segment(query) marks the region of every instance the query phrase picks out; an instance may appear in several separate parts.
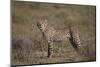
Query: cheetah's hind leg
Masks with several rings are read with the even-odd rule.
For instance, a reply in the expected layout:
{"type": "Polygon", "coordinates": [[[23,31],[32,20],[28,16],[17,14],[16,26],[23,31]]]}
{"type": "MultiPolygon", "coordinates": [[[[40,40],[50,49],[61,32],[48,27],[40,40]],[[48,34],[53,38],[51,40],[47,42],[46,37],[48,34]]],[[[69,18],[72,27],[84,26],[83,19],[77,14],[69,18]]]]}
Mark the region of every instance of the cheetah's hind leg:
{"type": "Polygon", "coordinates": [[[71,27],[70,32],[70,41],[73,46],[75,49],[75,50],[79,50],[79,49],[81,45],[81,43],[78,30],[76,29],[72,29],[71,27]]]}

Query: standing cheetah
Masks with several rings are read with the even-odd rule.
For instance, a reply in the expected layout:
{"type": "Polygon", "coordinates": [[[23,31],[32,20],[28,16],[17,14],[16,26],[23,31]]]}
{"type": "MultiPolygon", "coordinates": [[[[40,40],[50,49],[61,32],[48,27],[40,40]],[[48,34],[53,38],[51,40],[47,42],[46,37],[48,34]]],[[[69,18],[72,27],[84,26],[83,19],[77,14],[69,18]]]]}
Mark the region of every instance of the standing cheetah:
{"type": "Polygon", "coordinates": [[[52,48],[53,50],[53,42],[56,41],[65,41],[69,39],[72,45],[77,49],[81,44],[79,36],[78,31],[73,29],[73,27],[69,26],[69,28],[65,30],[57,30],[52,27],[53,26],[48,25],[47,20],[48,19],[40,19],[37,23],[38,30],[39,28],[40,30],[47,41],[48,43],[48,57],[52,57],[53,52],[52,48]]]}

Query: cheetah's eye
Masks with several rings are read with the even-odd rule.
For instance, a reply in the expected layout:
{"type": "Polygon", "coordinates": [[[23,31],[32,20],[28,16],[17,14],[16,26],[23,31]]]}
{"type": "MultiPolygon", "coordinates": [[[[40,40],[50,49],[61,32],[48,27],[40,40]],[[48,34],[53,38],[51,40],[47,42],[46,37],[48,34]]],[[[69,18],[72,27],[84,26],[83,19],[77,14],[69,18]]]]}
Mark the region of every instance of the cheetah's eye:
{"type": "Polygon", "coordinates": [[[41,26],[38,22],[37,25],[39,28],[41,26]]]}

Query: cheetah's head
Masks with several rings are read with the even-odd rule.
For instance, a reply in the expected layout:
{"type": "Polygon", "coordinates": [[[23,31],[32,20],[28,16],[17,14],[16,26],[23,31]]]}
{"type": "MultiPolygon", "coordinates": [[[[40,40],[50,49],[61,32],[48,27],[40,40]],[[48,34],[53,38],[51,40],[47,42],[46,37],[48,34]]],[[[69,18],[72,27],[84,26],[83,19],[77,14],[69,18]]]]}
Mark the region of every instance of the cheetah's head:
{"type": "Polygon", "coordinates": [[[37,23],[38,28],[42,31],[45,31],[47,27],[47,20],[46,19],[44,20],[39,20],[37,23]]]}

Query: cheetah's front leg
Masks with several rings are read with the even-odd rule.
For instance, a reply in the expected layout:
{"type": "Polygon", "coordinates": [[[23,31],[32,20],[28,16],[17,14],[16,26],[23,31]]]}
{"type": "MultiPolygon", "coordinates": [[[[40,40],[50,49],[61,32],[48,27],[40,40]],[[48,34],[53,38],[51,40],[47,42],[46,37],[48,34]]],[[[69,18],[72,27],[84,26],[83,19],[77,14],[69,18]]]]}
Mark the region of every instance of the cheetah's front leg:
{"type": "Polygon", "coordinates": [[[53,41],[49,41],[48,44],[49,42],[48,47],[48,57],[50,57],[50,59],[53,55],[53,41]]]}

